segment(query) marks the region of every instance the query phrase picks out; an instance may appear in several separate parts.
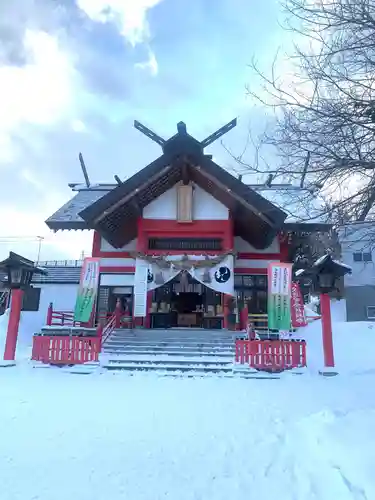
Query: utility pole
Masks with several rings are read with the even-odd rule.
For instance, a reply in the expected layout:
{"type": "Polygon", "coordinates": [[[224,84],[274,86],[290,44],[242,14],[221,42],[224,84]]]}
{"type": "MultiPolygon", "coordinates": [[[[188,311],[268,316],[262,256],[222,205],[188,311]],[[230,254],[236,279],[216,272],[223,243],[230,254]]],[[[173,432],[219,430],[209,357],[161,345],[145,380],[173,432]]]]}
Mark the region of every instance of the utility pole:
{"type": "Polygon", "coordinates": [[[45,238],[41,236],[37,236],[38,244],[37,263],[38,262],[40,261],[41,250],[42,242],[44,239],[45,238]]]}

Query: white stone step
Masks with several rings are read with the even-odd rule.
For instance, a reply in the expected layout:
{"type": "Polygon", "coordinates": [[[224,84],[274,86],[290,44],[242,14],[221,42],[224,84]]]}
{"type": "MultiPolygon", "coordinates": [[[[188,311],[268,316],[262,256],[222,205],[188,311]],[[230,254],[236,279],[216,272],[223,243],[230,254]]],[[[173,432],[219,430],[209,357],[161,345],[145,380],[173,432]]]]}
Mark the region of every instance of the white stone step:
{"type": "Polygon", "coordinates": [[[222,332],[218,333],[204,332],[205,333],[197,332],[180,332],[164,330],[159,331],[155,330],[151,332],[144,332],[141,330],[126,331],[120,330],[115,330],[111,335],[116,335],[124,337],[144,338],[165,337],[173,337],[184,338],[188,337],[205,338],[210,338],[214,339],[219,338],[236,338],[236,332],[222,332]]]}
{"type": "Polygon", "coordinates": [[[115,330],[112,335],[129,338],[129,337],[138,338],[200,338],[198,339],[204,338],[221,339],[219,338],[235,339],[237,333],[220,330],[216,332],[206,331],[208,330],[196,331],[187,331],[165,330],[153,330],[149,331],[137,330],[115,330]]]}
{"type": "Polygon", "coordinates": [[[205,356],[223,358],[233,358],[234,354],[234,351],[225,351],[219,352],[203,350],[185,350],[177,349],[173,350],[167,349],[169,350],[153,349],[151,348],[147,350],[143,349],[138,349],[123,347],[111,348],[113,347],[104,347],[103,350],[104,353],[117,355],[146,355],[150,356],[159,355],[175,356],[180,357],[198,357],[203,355],[205,356]]]}
{"type": "Polygon", "coordinates": [[[112,336],[104,342],[125,343],[134,345],[135,344],[143,345],[150,344],[148,345],[163,344],[192,345],[211,345],[215,346],[228,345],[235,345],[235,341],[228,339],[213,340],[207,339],[165,339],[161,338],[151,339],[140,339],[124,338],[112,336]]]}
{"type": "Polygon", "coordinates": [[[148,354],[142,355],[134,354],[126,355],[109,353],[111,354],[104,354],[104,357],[107,356],[108,361],[115,362],[119,362],[124,361],[137,363],[158,364],[172,364],[176,363],[185,365],[189,364],[194,365],[212,365],[216,364],[221,365],[229,365],[233,366],[233,359],[230,357],[224,359],[206,356],[189,356],[183,357],[169,356],[164,354],[152,355],[148,354]]]}
{"type": "Polygon", "coordinates": [[[158,364],[148,363],[137,363],[126,361],[127,360],[117,361],[109,360],[108,362],[104,362],[101,366],[108,369],[143,371],[154,371],[193,372],[213,372],[218,373],[223,372],[232,373],[232,364],[215,364],[215,363],[208,365],[197,365],[174,363],[162,363],[158,364]]]}
{"type": "Polygon", "coordinates": [[[159,373],[164,372],[168,373],[173,372],[205,374],[206,373],[232,373],[235,353],[235,335],[231,332],[220,330],[216,331],[183,329],[171,329],[169,330],[115,330],[103,345],[103,351],[100,357],[100,363],[102,367],[112,370],[145,371],[151,371],[159,373]]]}

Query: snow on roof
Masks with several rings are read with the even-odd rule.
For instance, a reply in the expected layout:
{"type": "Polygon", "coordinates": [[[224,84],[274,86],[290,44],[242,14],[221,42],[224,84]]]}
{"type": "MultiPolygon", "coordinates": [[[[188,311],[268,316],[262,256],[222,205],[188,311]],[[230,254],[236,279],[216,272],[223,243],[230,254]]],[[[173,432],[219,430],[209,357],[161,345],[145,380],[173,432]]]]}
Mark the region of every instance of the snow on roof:
{"type": "Polygon", "coordinates": [[[362,242],[364,248],[373,246],[375,230],[375,221],[369,220],[364,221],[355,221],[342,225],[338,229],[339,237],[341,244],[345,244],[349,245],[353,243],[357,245],[357,243],[362,242]]]}
{"type": "MultiPolygon", "coordinates": [[[[310,190],[289,184],[272,185],[268,187],[263,184],[261,185],[247,185],[276,206],[286,212],[288,216],[285,222],[327,222],[321,214],[321,204],[318,198],[310,190]]],[[[59,229],[53,225],[69,222],[82,225],[82,229],[86,228],[85,222],[78,214],[86,208],[97,201],[109,192],[116,188],[117,184],[104,183],[100,184],[94,184],[88,187],[84,184],[68,184],[77,194],[45,221],[53,229],[59,229]]]]}
{"type": "MultiPolygon", "coordinates": [[[[78,284],[80,280],[81,269],[81,265],[72,266],[66,265],[53,265],[51,266],[47,265],[42,268],[49,274],[45,275],[39,275],[35,274],[32,280],[32,284],[66,284],[78,284]]],[[[6,273],[0,271],[0,282],[4,282],[6,279],[6,273]]]]}
{"type": "Polygon", "coordinates": [[[72,190],[73,191],[108,191],[113,189],[113,188],[117,187],[118,184],[112,183],[102,183],[90,184],[90,187],[85,184],[74,183],[70,183],[69,186],[72,190]]]}
{"type": "Polygon", "coordinates": [[[337,260],[333,260],[334,263],[339,265],[349,270],[350,271],[352,271],[352,267],[342,262],[337,260]]]}
{"type": "Polygon", "coordinates": [[[282,184],[268,186],[264,185],[248,185],[266,199],[286,212],[288,216],[285,222],[291,223],[296,222],[311,222],[322,223],[326,222],[326,218],[321,214],[322,210],[322,203],[317,196],[310,190],[306,188],[302,188],[289,184],[282,184]]]}
{"type": "Polygon", "coordinates": [[[100,185],[90,189],[85,186],[84,189],[73,188],[74,192],[78,189],[78,193],[70,200],[60,208],[51,216],[46,221],[47,225],[53,226],[54,223],[65,222],[70,222],[81,223],[84,227],[85,222],[78,214],[83,210],[104,196],[116,186],[109,185],[100,185]]]}
{"type": "MultiPolygon", "coordinates": [[[[313,266],[318,266],[322,264],[327,260],[330,258],[330,254],[325,254],[314,262],[313,266]]],[[[349,266],[340,261],[332,259],[332,262],[351,271],[352,271],[352,268],[349,266]]]]}

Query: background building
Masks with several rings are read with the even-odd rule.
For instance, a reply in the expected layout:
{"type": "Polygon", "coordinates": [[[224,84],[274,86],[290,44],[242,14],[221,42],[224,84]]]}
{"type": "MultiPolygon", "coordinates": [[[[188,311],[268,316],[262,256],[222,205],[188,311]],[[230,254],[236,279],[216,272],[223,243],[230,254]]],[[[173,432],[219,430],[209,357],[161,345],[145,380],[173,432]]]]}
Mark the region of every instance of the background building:
{"type": "Polygon", "coordinates": [[[375,320],[375,275],[374,254],[375,232],[375,223],[371,222],[356,222],[341,226],[339,230],[339,237],[341,245],[342,257],[342,261],[346,264],[351,266],[352,270],[352,274],[345,276],[345,291],[347,314],[347,321],[360,321],[375,320]]]}

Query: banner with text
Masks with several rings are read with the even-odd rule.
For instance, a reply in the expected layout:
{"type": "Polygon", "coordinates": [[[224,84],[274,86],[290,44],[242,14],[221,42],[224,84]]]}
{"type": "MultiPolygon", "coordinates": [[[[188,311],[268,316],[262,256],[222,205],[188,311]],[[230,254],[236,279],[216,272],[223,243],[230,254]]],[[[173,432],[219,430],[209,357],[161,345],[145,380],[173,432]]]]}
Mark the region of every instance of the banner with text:
{"type": "Polygon", "coordinates": [[[147,311],[147,290],[149,270],[150,264],[146,261],[137,257],[136,262],[134,284],[134,317],[146,317],[147,311]]]}
{"type": "Polygon", "coordinates": [[[268,267],[268,327],[272,330],[280,330],[285,331],[290,330],[291,324],[291,294],[292,272],[292,264],[284,263],[270,263],[268,267]]]}
{"type": "Polygon", "coordinates": [[[306,326],[307,324],[305,313],[302,293],[299,284],[295,282],[292,282],[291,289],[291,313],[292,327],[295,328],[306,326]]]}
{"type": "Polygon", "coordinates": [[[79,289],[77,296],[74,314],[74,321],[81,322],[89,322],[94,309],[98,290],[99,281],[100,259],[91,257],[89,258],[85,258],[82,266],[79,289]]]}

